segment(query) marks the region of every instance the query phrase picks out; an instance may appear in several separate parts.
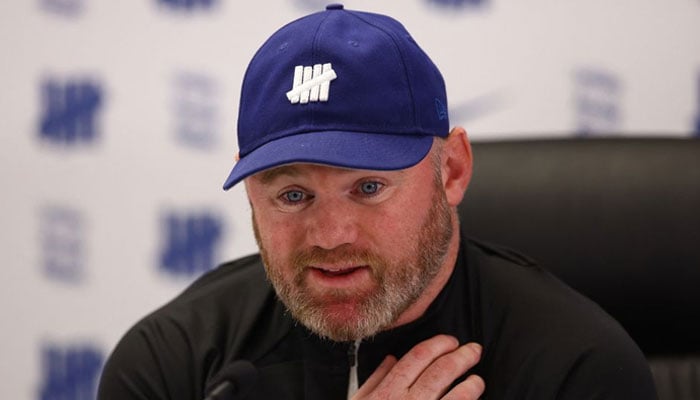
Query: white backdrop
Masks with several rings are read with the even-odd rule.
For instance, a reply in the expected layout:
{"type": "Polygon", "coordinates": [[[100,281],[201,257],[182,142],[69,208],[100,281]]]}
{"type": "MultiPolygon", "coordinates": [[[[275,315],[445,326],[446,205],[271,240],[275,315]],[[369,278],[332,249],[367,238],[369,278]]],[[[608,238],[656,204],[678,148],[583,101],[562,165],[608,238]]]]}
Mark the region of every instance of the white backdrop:
{"type": "MultiPolygon", "coordinates": [[[[0,182],[3,194],[0,212],[0,314],[0,399],[90,399],[102,364],[119,337],[139,318],[165,302],[215,263],[254,252],[248,206],[240,187],[224,193],[220,188],[230,169],[236,149],[235,128],[238,97],[243,71],[256,49],[280,25],[326,5],[320,1],[141,0],[137,1],[34,0],[4,1],[0,7],[0,182]]],[[[544,1],[486,0],[347,0],[345,7],[389,14],[402,21],[443,72],[448,88],[452,124],[464,124],[473,140],[566,135],[698,135],[700,123],[700,4],[697,0],[544,1]]]]}

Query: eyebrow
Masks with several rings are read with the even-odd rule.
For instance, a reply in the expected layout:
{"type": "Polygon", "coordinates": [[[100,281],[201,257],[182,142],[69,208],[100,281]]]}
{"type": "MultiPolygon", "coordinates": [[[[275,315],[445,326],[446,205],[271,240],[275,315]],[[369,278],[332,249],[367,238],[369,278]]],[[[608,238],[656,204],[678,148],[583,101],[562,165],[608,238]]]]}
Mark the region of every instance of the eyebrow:
{"type": "Polygon", "coordinates": [[[284,165],[277,167],[262,171],[257,176],[260,182],[264,184],[268,184],[281,176],[291,176],[293,177],[301,175],[301,171],[296,166],[292,165],[284,165]]]}

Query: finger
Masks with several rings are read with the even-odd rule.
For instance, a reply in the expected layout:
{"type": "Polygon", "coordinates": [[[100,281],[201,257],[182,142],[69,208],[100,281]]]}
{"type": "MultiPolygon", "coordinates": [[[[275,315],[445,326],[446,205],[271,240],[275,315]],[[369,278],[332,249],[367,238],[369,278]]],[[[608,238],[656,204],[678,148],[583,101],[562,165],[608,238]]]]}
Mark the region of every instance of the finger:
{"type": "Polygon", "coordinates": [[[485,383],[481,377],[477,375],[471,375],[456,386],[441,399],[444,400],[476,400],[484,393],[485,387],[485,383]]]}
{"type": "Polygon", "coordinates": [[[353,397],[353,399],[357,399],[362,398],[370,394],[385,377],[390,371],[397,362],[396,356],[388,355],[377,368],[364,383],[359,389],[353,397]]]}
{"type": "Polygon", "coordinates": [[[429,398],[446,392],[456,379],[463,375],[479,361],[481,354],[481,346],[476,343],[470,343],[459,347],[453,351],[441,356],[432,363],[420,376],[413,385],[410,390],[417,398],[429,398]]]}
{"type": "Polygon", "coordinates": [[[441,356],[455,350],[459,345],[457,339],[451,336],[443,335],[437,335],[416,345],[397,362],[386,377],[380,384],[378,388],[392,392],[408,389],[431,363],[441,356]]]}

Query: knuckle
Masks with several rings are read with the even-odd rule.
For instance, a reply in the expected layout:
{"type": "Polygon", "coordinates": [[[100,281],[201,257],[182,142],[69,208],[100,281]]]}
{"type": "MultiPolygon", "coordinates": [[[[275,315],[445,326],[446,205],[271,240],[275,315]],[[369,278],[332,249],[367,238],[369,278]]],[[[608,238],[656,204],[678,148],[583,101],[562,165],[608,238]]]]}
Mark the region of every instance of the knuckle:
{"type": "Polygon", "coordinates": [[[451,350],[458,346],[457,338],[445,335],[439,335],[418,344],[409,352],[416,360],[423,361],[430,360],[435,358],[446,351],[451,350]]]}
{"type": "Polygon", "coordinates": [[[416,360],[424,360],[429,359],[433,357],[433,353],[432,346],[427,342],[422,342],[415,346],[410,352],[416,360]]]}
{"type": "Polygon", "coordinates": [[[462,374],[478,362],[480,357],[479,352],[470,345],[459,347],[456,351],[454,351],[446,354],[437,359],[434,363],[434,368],[438,370],[437,373],[457,373],[462,374]]]}
{"type": "Polygon", "coordinates": [[[442,374],[448,372],[461,370],[466,368],[466,363],[462,362],[461,357],[452,353],[450,353],[442,357],[435,362],[436,373],[442,374]]]}

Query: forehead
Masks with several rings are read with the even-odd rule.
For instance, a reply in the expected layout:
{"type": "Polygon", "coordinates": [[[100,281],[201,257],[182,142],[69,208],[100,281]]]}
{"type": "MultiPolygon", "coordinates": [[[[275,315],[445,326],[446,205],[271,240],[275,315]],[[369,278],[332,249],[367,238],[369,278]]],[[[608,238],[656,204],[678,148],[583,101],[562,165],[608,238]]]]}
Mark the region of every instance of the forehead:
{"type": "Polygon", "coordinates": [[[255,175],[254,178],[258,180],[263,184],[272,182],[281,177],[300,177],[309,175],[316,172],[340,174],[345,175],[365,171],[361,170],[335,167],[325,165],[301,163],[295,164],[288,164],[262,171],[255,175]]]}

